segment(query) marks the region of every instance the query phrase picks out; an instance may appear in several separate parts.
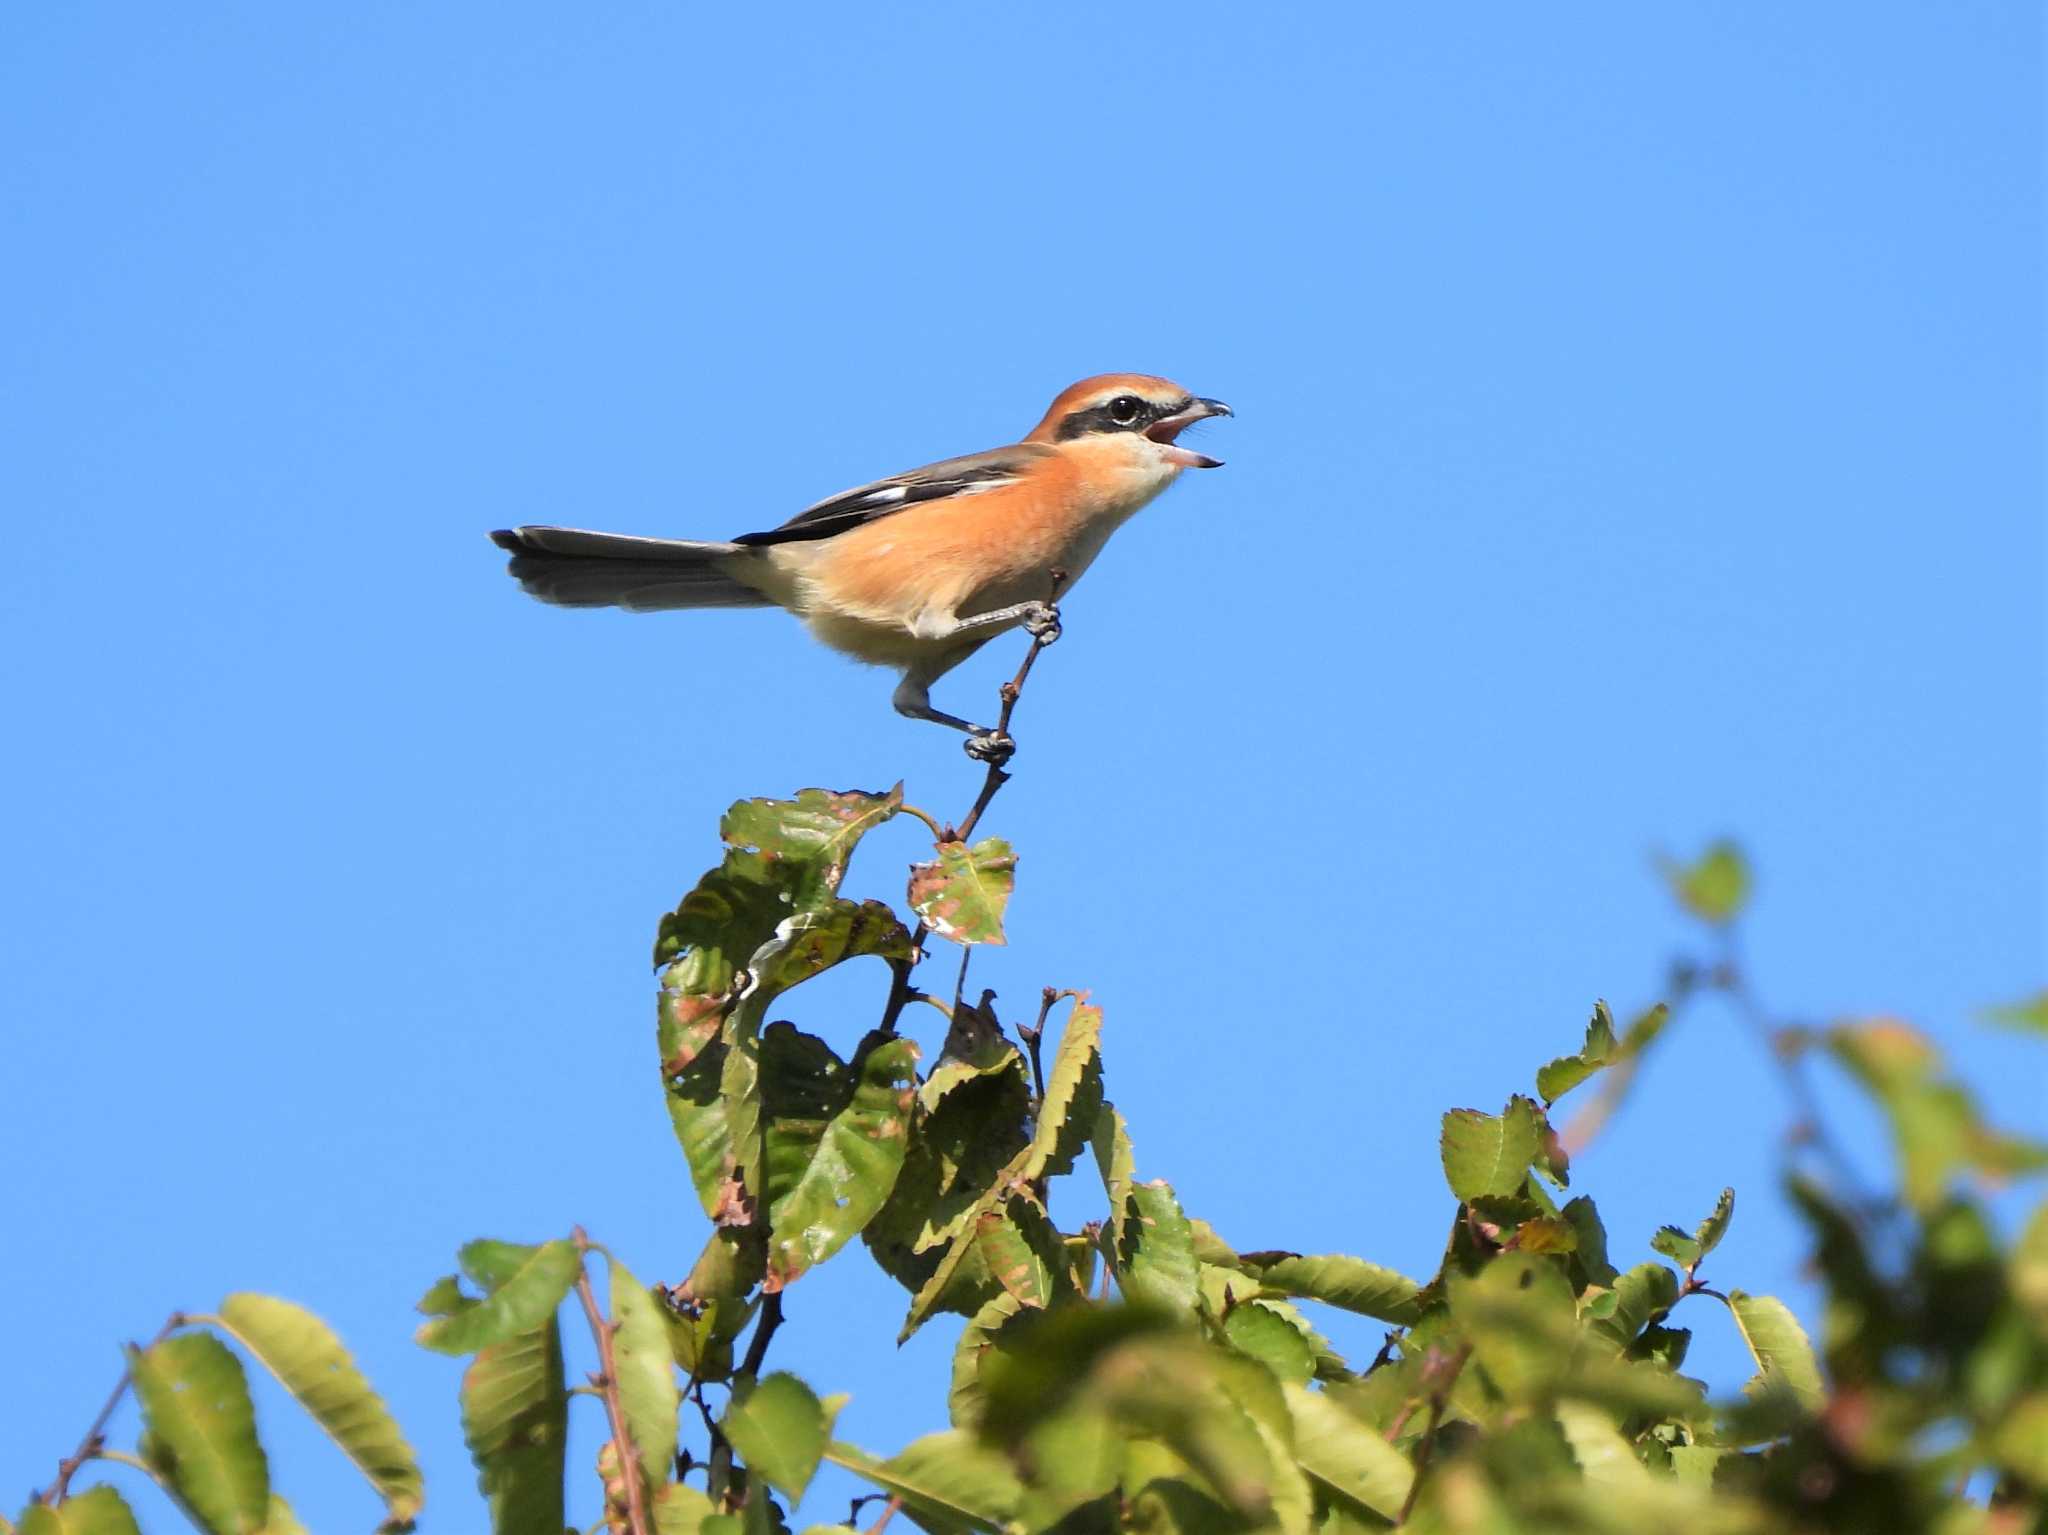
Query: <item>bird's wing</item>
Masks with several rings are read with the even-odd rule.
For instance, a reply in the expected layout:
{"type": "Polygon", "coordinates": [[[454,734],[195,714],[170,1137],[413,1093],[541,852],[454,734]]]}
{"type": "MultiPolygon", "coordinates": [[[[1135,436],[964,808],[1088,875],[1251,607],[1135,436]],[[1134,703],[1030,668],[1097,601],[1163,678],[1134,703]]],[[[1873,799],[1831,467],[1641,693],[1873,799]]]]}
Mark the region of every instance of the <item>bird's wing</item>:
{"type": "Polygon", "coordinates": [[[776,529],[742,535],[732,541],[738,545],[757,546],[828,538],[915,505],[963,497],[987,491],[1015,481],[1036,462],[1058,451],[1045,444],[1019,444],[940,462],[849,490],[813,504],[776,529]]]}

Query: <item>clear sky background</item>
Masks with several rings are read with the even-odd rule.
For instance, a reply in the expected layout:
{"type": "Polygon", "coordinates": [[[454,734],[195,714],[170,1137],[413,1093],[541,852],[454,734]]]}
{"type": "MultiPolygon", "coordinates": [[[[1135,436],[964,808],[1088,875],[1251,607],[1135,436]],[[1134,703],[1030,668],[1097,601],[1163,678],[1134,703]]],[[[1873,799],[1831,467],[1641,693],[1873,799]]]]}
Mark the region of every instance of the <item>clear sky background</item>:
{"type": "MultiPolygon", "coordinates": [[[[650,1278],[679,1279],[705,1234],[653,1071],[652,925],[717,855],[716,816],[735,797],[894,782],[943,817],[964,812],[979,779],[950,734],[889,712],[890,679],[819,651],[779,613],[567,614],[521,598],[483,532],[525,520],[717,537],[772,523],[830,490],[1021,435],[1066,382],[1105,368],[1162,372],[1239,409],[1199,438],[1228,468],[1188,478],[1120,534],[1077,592],[1020,712],[1018,775],[987,822],[1022,851],[1010,946],[975,967],[1014,1014],[1047,982],[1090,987],[1108,1012],[1107,1071],[1141,1160],[1239,1246],[1351,1250],[1426,1276],[1450,1216],[1435,1149],[1441,1110],[1498,1105],[1578,1038],[1593,998],[1643,1005],[1687,931],[1658,888],[1650,855],[1737,834],[1761,871],[1748,947],[1764,994],[1802,1017],[1897,1011],[1933,1031],[2008,1125],[2048,1126],[2043,1054],[1972,1016],[2044,981],[2042,11],[2030,0],[1947,6],[1856,4],[1035,7],[10,6],[0,18],[0,471],[9,869],[0,896],[5,1055],[0,1484],[11,1507],[76,1439],[118,1371],[117,1343],[239,1287],[293,1296],[339,1326],[425,1456],[429,1531],[479,1528],[448,1362],[413,1346],[411,1303],[473,1235],[541,1239],[580,1221],[650,1278]]],[[[1779,1084],[1729,1016],[1703,1010],[1659,1048],[1625,1114],[1578,1168],[1626,1262],[1733,1182],[1739,1210],[1712,1277],[1813,1305],[1775,1183],[1779,1084]]],[[[773,1359],[853,1398],[841,1429],[884,1451],[940,1423],[952,1319],[893,1349],[904,1295],[854,1251],[796,1287],[773,1359]]],[[[375,1500],[273,1395],[262,1403],[280,1485],[317,1528],[368,1527],[375,1500]]],[[[879,1007],[881,969],[838,976],[790,1014],[848,1047],[879,1007]]],[[[906,819],[861,849],[851,889],[895,898],[919,828],[906,819]]],[[[1018,651],[1002,642],[938,688],[941,706],[985,716],[1018,651]]],[[[1746,1373],[1727,1318],[1697,1300],[1695,1367],[1726,1390],[1746,1373]]],[[[598,1416],[577,1410],[572,1509],[590,1519],[598,1416]]],[[[840,1518],[839,1482],[805,1516],[840,1518]]]]}

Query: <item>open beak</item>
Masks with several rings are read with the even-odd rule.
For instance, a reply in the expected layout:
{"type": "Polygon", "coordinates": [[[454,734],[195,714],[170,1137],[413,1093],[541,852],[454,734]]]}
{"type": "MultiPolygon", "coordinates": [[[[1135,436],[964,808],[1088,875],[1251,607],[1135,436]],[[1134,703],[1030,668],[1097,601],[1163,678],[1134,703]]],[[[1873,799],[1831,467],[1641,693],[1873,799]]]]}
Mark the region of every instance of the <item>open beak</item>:
{"type": "Polygon", "coordinates": [[[1184,467],[1203,468],[1222,467],[1220,460],[1177,446],[1176,439],[1184,429],[1196,422],[1213,417],[1234,415],[1231,407],[1219,400],[1198,397],[1176,414],[1158,420],[1145,429],[1145,436],[1167,446],[1164,456],[1168,461],[1184,467]]]}

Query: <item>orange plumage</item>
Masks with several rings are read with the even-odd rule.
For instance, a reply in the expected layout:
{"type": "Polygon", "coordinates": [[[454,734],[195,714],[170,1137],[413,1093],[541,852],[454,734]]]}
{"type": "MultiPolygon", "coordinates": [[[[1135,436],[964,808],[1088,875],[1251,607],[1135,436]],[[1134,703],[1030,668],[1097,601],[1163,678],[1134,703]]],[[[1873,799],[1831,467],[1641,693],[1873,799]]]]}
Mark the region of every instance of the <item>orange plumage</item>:
{"type": "Polygon", "coordinates": [[[510,569],[537,598],[565,605],[656,609],[775,604],[802,616],[819,639],[857,658],[903,670],[894,701],[899,712],[966,730],[970,753],[985,757],[1003,749],[990,731],[930,707],[929,684],[997,634],[1022,624],[1047,644],[1058,634],[1058,615],[1047,603],[1056,569],[1070,590],[1114,530],[1189,467],[1216,467],[1216,461],[1177,445],[1181,430],[1204,417],[1231,414],[1220,401],[1198,398],[1166,379],[1140,374],[1109,374],[1083,380],[1061,393],[1036,427],[1016,445],[945,461],[829,497],[772,530],[722,542],[652,539],[535,525],[492,534],[514,556],[510,569]]]}

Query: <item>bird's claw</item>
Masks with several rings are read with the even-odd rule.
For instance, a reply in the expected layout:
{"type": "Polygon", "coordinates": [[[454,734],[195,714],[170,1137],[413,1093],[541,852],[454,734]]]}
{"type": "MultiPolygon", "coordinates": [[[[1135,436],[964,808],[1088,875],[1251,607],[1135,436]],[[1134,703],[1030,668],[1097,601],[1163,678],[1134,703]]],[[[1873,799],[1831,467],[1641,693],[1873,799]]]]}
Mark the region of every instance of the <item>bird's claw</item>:
{"type": "Polygon", "coordinates": [[[973,760],[999,768],[1008,762],[1016,750],[1016,742],[1007,733],[991,728],[981,728],[970,734],[964,743],[964,750],[973,760]]]}
{"type": "Polygon", "coordinates": [[[1024,617],[1022,626],[1035,638],[1039,646],[1049,646],[1060,638],[1062,631],[1059,608],[1051,604],[1039,603],[1024,617]]]}

